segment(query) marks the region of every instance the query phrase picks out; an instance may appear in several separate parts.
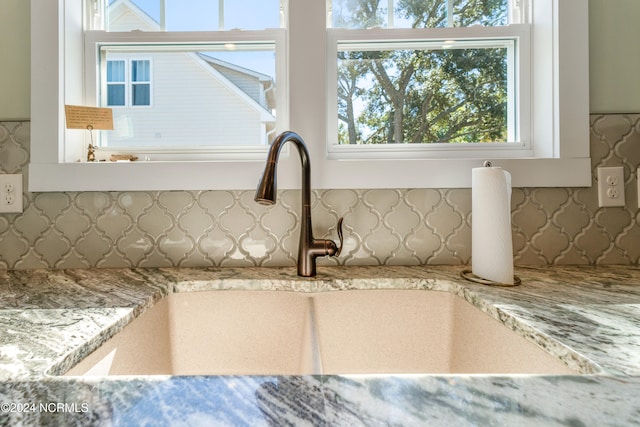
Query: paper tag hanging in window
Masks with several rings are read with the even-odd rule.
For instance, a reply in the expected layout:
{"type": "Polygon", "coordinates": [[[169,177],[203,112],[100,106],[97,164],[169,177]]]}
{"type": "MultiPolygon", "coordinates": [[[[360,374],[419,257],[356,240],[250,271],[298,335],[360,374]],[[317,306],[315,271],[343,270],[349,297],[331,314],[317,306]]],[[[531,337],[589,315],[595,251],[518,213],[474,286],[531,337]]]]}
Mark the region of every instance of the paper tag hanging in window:
{"type": "Polygon", "coordinates": [[[66,127],[69,129],[113,130],[113,116],[111,108],[105,108],[81,106],[69,105],[65,105],[66,127]]]}

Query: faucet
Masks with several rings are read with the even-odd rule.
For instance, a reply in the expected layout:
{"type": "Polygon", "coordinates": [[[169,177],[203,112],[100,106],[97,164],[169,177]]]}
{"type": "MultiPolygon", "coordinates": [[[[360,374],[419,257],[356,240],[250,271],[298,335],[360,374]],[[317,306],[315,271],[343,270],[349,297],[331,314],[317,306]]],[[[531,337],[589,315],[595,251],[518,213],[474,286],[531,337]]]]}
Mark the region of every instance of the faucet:
{"type": "Polygon", "coordinates": [[[342,229],[343,217],[338,220],[337,227],[340,244],[339,248],[333,240],[314,239],[312,230],[311,209],[310,170],[309,152],[302,138],[296,132],[286,131],[277,136],[272,143],[268,155],[265,169],[259,183],[254,200],[258,203],[265,205],[274,205],[276,198],[276,171],[279,153],[282,147],[289,141],[294,143],[300,156],[302,169],[302,175],[301,202],[302,200],[300,237],[298,251],[297,272],[300,277],[311,277],[316,275],[316,257],[321,256],[340,256],[343,244],[343,236],[342,229]]]}

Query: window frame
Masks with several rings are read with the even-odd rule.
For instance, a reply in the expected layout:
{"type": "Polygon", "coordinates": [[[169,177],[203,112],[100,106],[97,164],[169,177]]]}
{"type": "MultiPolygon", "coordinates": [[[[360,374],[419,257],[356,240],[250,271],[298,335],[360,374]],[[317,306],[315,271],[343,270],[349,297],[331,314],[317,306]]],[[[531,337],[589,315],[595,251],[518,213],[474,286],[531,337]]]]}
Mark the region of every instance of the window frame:
{"type": "MultiPolygon", "coordinates": [[[[306,60],[282,60],[289,73],[287,88],[289,109],[287,128],[298,132],[307,141],[312,161],[312,184],[314,188],[457,188],[471,186],[471,169],[489,160],[511,172],[514,186],[555,187],[591,186],[588,109],[588,4],[582,0],[535,0],[530,11],[533,22],[531,33],[532,54],[531,89],[532,139],[544,141],[531,158],[499,157],[485,150],[470,158],[458,158],[455,152],[446,153],[438,158],[420,159],[334,160],[327,157],[327,37],[320,39],[310,36],[326,30],[326,3],[289,1],[289,27],[286,31],[287,57],[306,60]]],[[[170,161],[96,164],[64,162],[65,156],[82,156],[81,148],[65,151],[65,146],[82,147],[82,131],[68,132],[64,126],[64,104],[82,104],[85,100],[82,86],[74,83],[83,81],[82,67],[74,67],[65,58],[72,52],[83,52],[82,22],[90,18],[83,9],[81,0],[31,0],[32,47],[31,52],[32,86],[31,161],[29,167],[29,191],[125,191],[235,189],[254,189],[264,166],[264,160],[234,160],[229,157],[218,160],[188,161],[170,161]]],[[[299,161],[294,153],[288,158],[282,158],[279,170],[279,188],[299,188],[299,161]]]]}

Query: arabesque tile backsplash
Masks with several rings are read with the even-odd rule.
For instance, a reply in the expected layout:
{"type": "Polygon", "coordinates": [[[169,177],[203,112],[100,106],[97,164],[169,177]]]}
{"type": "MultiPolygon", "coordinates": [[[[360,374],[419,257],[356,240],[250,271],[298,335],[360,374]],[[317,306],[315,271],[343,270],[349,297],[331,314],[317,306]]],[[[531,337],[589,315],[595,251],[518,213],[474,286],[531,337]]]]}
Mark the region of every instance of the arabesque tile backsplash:
{"type": "MultiPolygon", "coordinates": [[[[53,193],[25,193],[23,214],[0,214],[0,269],[100,267],[237,266],[294,266],[297,250],[299,190],[282,191],[275,207],[262,207],[253,201],[253,191],[94,192],[53,193]]],[[[513,190],[512,213],[515,264],[640,264],[640,215],[638,210],[636,169],[640,164],[640,114],[591,115],[591,153],[594,179],[597,166],[624,166],[626,204],[625,208],[598,208],[596,188],[519,188],[513,190]]],[[[396,189],[390,190],[326,190],[314,192],[313,215],[317,237],[336,238],[335,224],[340,216],[345,216],[345,249],[339,259],[321,260],[323,264],[367,265],[396,264],[468,264],[471,256],[471,193],[469,189],[396,189]],[[329,230],[323,237],[319,231],[329,230]]],[[[0,173],[26,173],[29,159],[29,122],[1,122],[0,127],[0,173]]]]}

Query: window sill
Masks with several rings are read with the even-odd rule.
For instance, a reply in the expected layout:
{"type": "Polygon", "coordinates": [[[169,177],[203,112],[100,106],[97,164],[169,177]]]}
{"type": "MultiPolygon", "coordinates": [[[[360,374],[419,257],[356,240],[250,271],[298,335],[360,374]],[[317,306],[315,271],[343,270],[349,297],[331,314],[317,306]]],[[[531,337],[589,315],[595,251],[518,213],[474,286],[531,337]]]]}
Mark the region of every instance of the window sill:
{"type": "MultiPolygon", "coordinates": [[[[31,163],[29,167],[29,192],[83,191],[159,191],[182,190],[246,190],[255,188],[264,167],[264,161],[229,162],[219,161],[203,161],[199,162],[116,162],[51,164],[47,163],[31,163]],[[55,176],[55,181],[49,178],[55,176]]],[[[471,169],[482,166],[484,159],[430,159],[388,163],[382,160],[356,161],[338,161],[326,160],[312,161],[312,188],[317,189],[372,188],[469,188],[471,184],[471,169]],[[346,173],[350,174],[349,180],[338,179],[346,173]]],[[[591,187],[591,167],[589,157],[560,159],[490,159],[494,166],[502,167],[511,173],[513,187],[591,187]]],[[[295,155],[290,158],[283,158],[278,172],[279,188],[299,188],[300,176],[299,161],[295,155]]]]}

